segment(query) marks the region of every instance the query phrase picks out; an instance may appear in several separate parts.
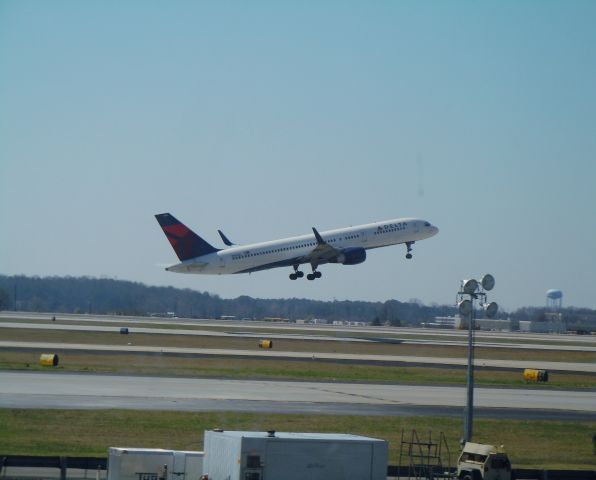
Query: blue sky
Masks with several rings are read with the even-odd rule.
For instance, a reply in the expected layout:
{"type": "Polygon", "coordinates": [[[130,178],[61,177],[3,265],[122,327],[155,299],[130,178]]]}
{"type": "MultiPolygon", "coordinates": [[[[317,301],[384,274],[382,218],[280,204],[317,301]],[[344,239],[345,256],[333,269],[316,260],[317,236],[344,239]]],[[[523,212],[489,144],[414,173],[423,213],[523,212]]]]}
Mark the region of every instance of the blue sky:
{"type": "Polygon", "coordinates": [[[498,283],[490,298],[510,310],[524,305],[544,305],[547,288],[562,288],[564,304],[596,308],[596,92],[596,3],[588,1],[466,2],[367,2],[15,1],[0,2],[0,272],[6,274],[103,276],[207,291],[227,298],[245,294],[257,297],[369,300],[418,299],[426,303],[453,303],[460,279],[492,272],[498,283]],[[168,211],[219,247],[218,227],[238,244],[308,233],[313,225],[322,230],[406,216],[424,217],[441,229],[438,236],[415,245],[413,261],[406,261],[402,245],[373,251],[360,266],[325,266],[321,281],[289,281],[285,268],[249,275],[215,277],[178,275],[163,271],[161,265],[177,261],[152,215],[168,211]]]}

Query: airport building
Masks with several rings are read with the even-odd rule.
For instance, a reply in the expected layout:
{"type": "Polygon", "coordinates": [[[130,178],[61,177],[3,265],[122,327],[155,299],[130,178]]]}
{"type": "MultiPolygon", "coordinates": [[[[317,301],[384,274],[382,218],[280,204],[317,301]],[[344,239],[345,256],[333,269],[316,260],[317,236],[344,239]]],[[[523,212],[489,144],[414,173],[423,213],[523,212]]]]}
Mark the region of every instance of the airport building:
{"type": "MultiPolygon", "coordinates": [[[[509,319],[504,320],[502,319],[497,319],[479,318],[475,320],[476,329],[484,331],[512,331],[512,321],[509,319]]],[[[468,318],[463,318],[460,316],[456,318],[455,327],[456,329],[465,330],[469,328],[469,322],[468,318]]]]}
{"type": "MultiPolygon", "coordinates": [[[[460,316],[455,316],[451,317],[435,317],[433,321],[424,324],[423,326],[430,328],[457,329],[460,330],[464,330],[468,329],[468,319],[460,316]]],[[[477,330],[490,331],[512,331],[514,328],[513,321],[509,319],[504,320],[496,319],[481,318],[475,320],[477,330]]]]}
{"type": "Polygon", "coordinates": [[[520,321],[519,329],[521,332],[540,333],[566,333],[566,326],[561,313],[553,312],[548,312],[544,314],[544,320],[524,321],[520,321]]]}

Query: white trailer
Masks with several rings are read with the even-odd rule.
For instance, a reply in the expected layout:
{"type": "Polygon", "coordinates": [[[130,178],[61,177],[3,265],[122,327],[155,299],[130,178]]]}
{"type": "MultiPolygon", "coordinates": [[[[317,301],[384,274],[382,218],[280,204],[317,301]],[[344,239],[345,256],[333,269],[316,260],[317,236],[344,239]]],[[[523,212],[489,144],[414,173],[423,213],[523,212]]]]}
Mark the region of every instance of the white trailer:
{"type": "Polygon", "coordinates": [[[201,475],[202,470],[203,452],[137,448],[124,448],[110,447],[108,453],[108,465],[107,480],[198,480],[201,475]]]}
{"type": "Polygon", "coordinates": [[[213,430],[204,432],[204,450],[203,473],[211,480],[386,480],[387,470],[388,446],[386,441],[357,435],[341,434],[275,432],[254,432],[213,430]]]}

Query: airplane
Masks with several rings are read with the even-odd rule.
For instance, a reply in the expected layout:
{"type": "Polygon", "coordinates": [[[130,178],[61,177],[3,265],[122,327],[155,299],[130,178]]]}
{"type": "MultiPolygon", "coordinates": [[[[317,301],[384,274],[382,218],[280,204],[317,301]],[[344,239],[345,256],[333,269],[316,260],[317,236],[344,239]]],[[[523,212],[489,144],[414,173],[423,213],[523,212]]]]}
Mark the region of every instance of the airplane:
{"type": "Polygon", "coordinates": [[[323,276],[318,269],[320,265],[331,263],[347,265],[355,265],[364,262],[366,258],[366,250],[397,244],[406,244],[406,259],[412,259],[412,245],[417,241],[432,237],[438,233],[438,228],[427,221],[415,218],[403,218],[320,232],[313,226],[311,234],[245,245],[235,245],[218,229],[220,236],[227,248],[218,249],[207,242],[169,213],[162,213],[155,216],[181,263],[167,267],[165,270],[178,273],[226,275],[227,274],[248,273],[280,267],[293,267],[293,272],[288,276],[292,281],[305,276],[299,268],[304,264],[310,264],[313,273],[306,274],[307,280],[314,280],[323,276]]]}

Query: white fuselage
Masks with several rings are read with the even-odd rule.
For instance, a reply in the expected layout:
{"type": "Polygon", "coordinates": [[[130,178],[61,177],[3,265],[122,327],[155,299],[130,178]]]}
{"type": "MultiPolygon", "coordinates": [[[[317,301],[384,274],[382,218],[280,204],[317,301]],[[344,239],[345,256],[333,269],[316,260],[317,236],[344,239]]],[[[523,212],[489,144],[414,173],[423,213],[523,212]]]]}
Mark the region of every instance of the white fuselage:
{"type": "MultiPolygon", "coordinates": [[[[172,272],[202,274],[232,274],[306,263],[311,263],[309,256],[318,245],[314,233],[312,234],[240,246],[235,245],[229,248],[181,262],[166,269],[172,272]]],[[[425,220],[413,218],[401,218],[322,232],[320,234],[324,241],[332,247],[339,250],[354,248],[370,249],[409,242],[413,242],[428,238],[436,234],[439,229],[425,220]]]]}

